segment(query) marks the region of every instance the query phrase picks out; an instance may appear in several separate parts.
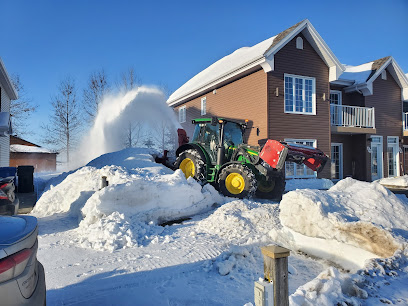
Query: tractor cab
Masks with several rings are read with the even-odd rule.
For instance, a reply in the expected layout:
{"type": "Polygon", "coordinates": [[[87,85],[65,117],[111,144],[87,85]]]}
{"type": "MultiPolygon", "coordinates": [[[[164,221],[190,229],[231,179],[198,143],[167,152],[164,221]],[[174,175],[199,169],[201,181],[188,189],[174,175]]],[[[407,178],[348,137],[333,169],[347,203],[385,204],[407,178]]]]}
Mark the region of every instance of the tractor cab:
{"type": "Polygon", "coordinates": [[[208,154],[213,164],[217,163],[218,150],[221,149],[223,157],[222,159],[229,159],[228,156],[232,154],[233,149],[244,143],[243,142],[243,135],[246,128],[246,123],[243,123],[227,119],[214,117],[212,118],[201,118],[193,120],[192,123],[195,124],[195,128],[191,142],[202,146],[208,154]]]}

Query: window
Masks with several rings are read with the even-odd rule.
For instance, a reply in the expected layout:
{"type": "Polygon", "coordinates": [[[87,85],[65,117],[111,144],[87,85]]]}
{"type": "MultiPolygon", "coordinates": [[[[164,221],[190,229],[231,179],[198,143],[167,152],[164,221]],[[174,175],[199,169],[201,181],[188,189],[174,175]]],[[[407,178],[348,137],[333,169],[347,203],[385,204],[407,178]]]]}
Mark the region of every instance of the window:
{"type": "Polygon", "coordinates": [[[342,143],[332,143],[331,146],[331,179],[335,180],[339,180],[343,178],[343,147],[342,143]]]}
{"type": "Polygon", "coordinates": [[[182,123],[186,122],[186,106],[183,106],[179,108],[179,122],[182,123]]]}
{"type": "MultiPolygon", "coordinates": [[[[289,178],[312,178],[316,177],[316,172],[312,171],[311,169],[304,165],[299,165],[295,163],[290,162],[286,162],[285,165],[286,177],[289,178]]],[[[317,141],[314,139],[285,139],[285,142],[295,144],[305,145],[315,147],[317,147],[317,141]]]]}
{"type": "Polygon", "coordinates": [[[296,42],[296,48],[299,49],[303,49],[303,39],[301,37],[297,37],[296,42]]]}
{"type": "Polygon", "coordinates": [[[203,97],[201,100],[201,115],[205,115],[206,113],[206,97],[203,97]]]}
{"type": "Polygon", "coordinates": [[[310,114],[315,116],[315,78],[298,76],[285,74],[285,113],[310,114]]]}
{"type": "Polygon", "coordinates": [[[399,137],[389,136],[387,138],[387,147],[388,167],[388,177],[392,177],[400,175],[399,174],[399,166],[398,168],[399,160],[399,137]]]}
{"type": "Polygon", "coordinates": [[[386,70],[383,70],[382,73],[382,78],[383,80],[387,80],[387,75],[386,70]]]}
{"type": "Polygon", "coordinates": [[[330,91],[330,100],[331,120],[331,125],[340,126],[342,125],[342,107],[341,109],[342,102],[342,98],[341,91],[336,91],[332,90],[334,91],[330,91]]]}

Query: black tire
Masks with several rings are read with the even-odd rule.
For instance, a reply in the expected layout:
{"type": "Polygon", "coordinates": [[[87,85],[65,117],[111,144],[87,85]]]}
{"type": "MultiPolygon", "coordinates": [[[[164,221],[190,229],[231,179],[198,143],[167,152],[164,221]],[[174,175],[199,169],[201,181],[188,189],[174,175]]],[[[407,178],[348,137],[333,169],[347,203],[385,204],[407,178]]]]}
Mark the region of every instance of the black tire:
{"type": "Polygon", "coordinates": [[[272,177],[268,180],[263,180],[258,182],[258,188],[256,192],[256,196],[260,198],[270,199],[278,201],[281,201],[283,193],[284,193],[286,184],[284,172],[280,171],[276,173],[276,176],[272,177]]]}
{"type": "MultiPolygon", "coordinates": [[[[174,165],[176,169],[180,169],[180,165],[181,167],[183,162],[187,159],[191,160],[194,166],[194,172],[191,176],[198,181],[204,183],[206,182],[206,168],[205,163],[200,155],[197,151],[197,150],[192,149],[188,149],[179,154],[174,165]]],[[[187,179],[189,177],[184,170],[185,169],[181,169],[186,176],[187,179]]]]}
{"type": "Polygon", "coordinates": [[[238,163],[228,165],[222,169],[219,175],[217,183],[218,183],[219,191],[224,195],[229,197],[244,198],[250,198],[254,195],[257,188],[257,181],[255,175],[251,169],[248,166],[238,163]],[[231,182],[235,178],[240,183],[238,187],[233,186],[231,182]]]}

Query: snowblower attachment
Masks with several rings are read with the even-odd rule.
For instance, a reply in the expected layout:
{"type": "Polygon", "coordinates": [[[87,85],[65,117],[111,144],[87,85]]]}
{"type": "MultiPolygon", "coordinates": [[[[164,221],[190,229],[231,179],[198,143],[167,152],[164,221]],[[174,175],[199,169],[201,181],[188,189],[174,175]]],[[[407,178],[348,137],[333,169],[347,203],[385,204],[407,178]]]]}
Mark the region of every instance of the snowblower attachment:
{"type": "Polygon", "coordinates": [[[296,144],[292,144],[282,143],[278,141],[274,140],[268,140],[259,155],[264,161],[274,168],[281,170],[284,166],[285,161],[290,162],[294,162],[298,164],[304,164],[308,167],[314,171],[320,172],[324,167],[328,159],[328,156],[324,154],[321,150],[308,146],[296,144]]]}

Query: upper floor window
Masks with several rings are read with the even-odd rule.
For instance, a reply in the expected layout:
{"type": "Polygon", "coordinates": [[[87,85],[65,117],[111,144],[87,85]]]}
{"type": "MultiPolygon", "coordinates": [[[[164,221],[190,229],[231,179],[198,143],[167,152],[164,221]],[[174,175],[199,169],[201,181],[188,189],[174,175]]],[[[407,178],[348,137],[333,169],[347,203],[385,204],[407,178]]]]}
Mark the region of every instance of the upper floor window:
{"type": "Polygon", "coordinates": [[[333,90],[331,90],[330,93],[330,104],[340,105],[342,104],[342,100],[341,91],[333,90]]]}
{"type": "Polygon", "coordinates": [[[284,92],[285,99],[285,113],[289,113],[308,114],[315,115],[316,113],[315,82],[315,78],[285,74],[285,94],[284,92]]]}
{"type": "Polygon", "coordinates": [[[179,122],[182,123],[186,122],[186,106],[183,106],[179,108],[179,122]]]}
{"type": "Polygon", "coordinates": [[[299,49],[303,49],[303,39],[301,37],[297,37],[296,42],[296,48],[299,49]]]}
{"type": "Polygon", "coordinates": [[[206,113],[206,97],[202,97],[204,98],[201,98],[201,115],[205,115],[206,113]]]}

